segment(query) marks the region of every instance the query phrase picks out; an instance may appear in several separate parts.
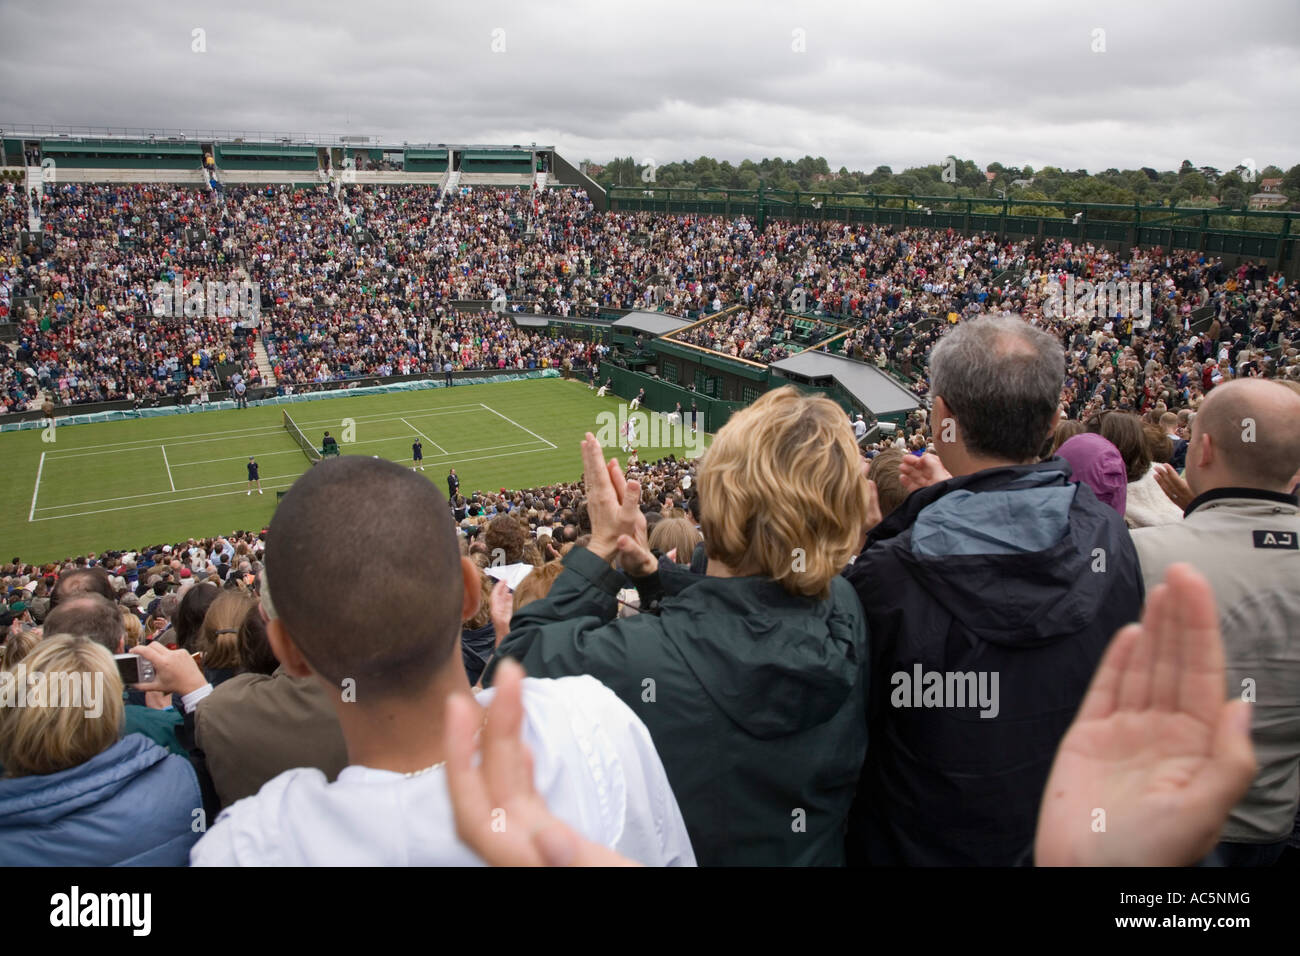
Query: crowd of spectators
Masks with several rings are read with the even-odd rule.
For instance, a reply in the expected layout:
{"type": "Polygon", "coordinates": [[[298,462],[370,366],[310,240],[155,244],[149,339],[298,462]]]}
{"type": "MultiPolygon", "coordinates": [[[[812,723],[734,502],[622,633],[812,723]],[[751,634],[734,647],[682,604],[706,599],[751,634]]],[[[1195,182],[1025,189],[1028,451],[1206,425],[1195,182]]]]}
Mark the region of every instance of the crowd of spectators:
{"type": "MultiPolygon", "coordinates": [[[[597,314],[601,309],[656,308],[704,321],[675,335],[679,340],[752,361],[771,362],[834,336],[843,355],[894,370],[926,397],[930,350],[962,318],[1016,312],[1060,335],[1068,348],[1070,414],[1099,407],[1147,411],[1156,403],[1190,405],[1214,383],[1242,376],[1299,376],[1300,292],[1257,262],[1230,269],[1208,254],[1136,249],[1128,256],[1067,240],[1011,241],[947,230],[772,220],[760,232],[744,217],[599,212],[580,190],[463,189],[453,198],[425,185],[262,187],[233,184],[217,193],[157,185],[47,185],[41,212],[53,241],[0,261],[0,310],[22,293],[43,296],[41,315],[21,316],[18,352],[0,356],[0,401],[19,411],[40,394],[57,404],[122,399],[146,402],[170,395],[191,396],[220,389],[219,369],[259,385],[252,345],[260,334],[285,389],[354,378],[473,369],[525,369],[589,363],[589,347],[511,325],[508,315],[519,310],[563,316],[597,314]],[[154,316],[150,295],[154,282],[231,280],[237,277],[260,290],[258,315],[154,316]],[[1049,298],[1069,280],[1151,283],[1150,317],[1115,309],[1048,308],[1049,298]],[[504,297],[497,314],[458,312],[453,302],[504,297]],[[1191,331],[1197,310],[1214,315],[1210,327],[1191,331]],[[803,312],[816,327],[797,329],[790,312],[803,312]]],[[[25,226],[25,199],[20,188],[0,186],[0,241],[25,226]]]]}
{"type": "Polygon", "coordinates": [[[594,438],[582,443],[583,479],[521,490],[462,491],[453,472],[447,498],[409,468],[359,455],[323,462],[292,486],[268,529],[33,566],[16,559],[0,570],[6,597],[3,667],[103,673],[112,723],[55,709],[0,709],[0,858],[6,863],[294,864],[506,862],[539,850],[491,838],[457,799],[456,775],[467,773],[485,708],[520,707],[519,746],[532,750],[535,783],[519,782],[570,837],[649,865],[921,865],[1130,864],[1271,865],[1284,858],[1300,808],[1300,675],[1295,541],[1300,532],[1300,386],[1247,376],[1215,385],[1195,406],[1089,410],[1073,419],[1066,404],[1066,350],[1054,334],[1014,316],[988,316],[960,322],[937,341],[929,365],[933,401],[890,440],[865,449],[837,404],[783,387],[734,415],[701,459],[607,462],[594,438]],[[150,661],[157,676],[124,688],[109,654],[129,652],[150,661]],[[128,827],[123,808],[151,796],[156,826],[128,827]],[[607,787],[627,795],[616,809],[596,810],[607,787]],[[1108,808],[1105,831],[1089,826],[1096,806],[1108,808]],[[203,832],[187,826],[196,810],[210,822],[203,832]]]}

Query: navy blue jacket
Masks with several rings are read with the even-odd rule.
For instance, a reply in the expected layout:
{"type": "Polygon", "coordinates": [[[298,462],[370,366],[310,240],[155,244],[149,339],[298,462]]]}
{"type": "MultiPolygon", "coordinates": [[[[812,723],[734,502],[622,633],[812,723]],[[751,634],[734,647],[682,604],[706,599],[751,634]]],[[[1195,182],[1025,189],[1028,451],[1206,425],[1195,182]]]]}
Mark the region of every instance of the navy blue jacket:
{"type": "Polygon", "coordinates": [[[869,748],[849,831],[849,859],[878,865],[1013,865],[1032,844],[1043,787],[1057,748],[1116,629],[1139,618],[1144,593],[1136,552],[1122,519],[1084,484],[1070,484],[1067,464],[1055,458],[1039,464],[991,469],[947,481],[914,493],[870,534],[865,550],[846,573],[864,605],[870,643],[869,748]],[[938,695],[932,674],[942,674],[945,695],[938,695]],[[973,700],[983,679],[986,703],[973,700]]]}
{"type": "Polygon", "coordinates": [[[122,736],[115,745],[79,765],[53,774],[0,778],[0,866],[107,866],[111,865],[188,866],[189,849],[202,835],[195,812],[203,807],[196,773],[185,758],[176,756],[138,733],[122,736]]]}

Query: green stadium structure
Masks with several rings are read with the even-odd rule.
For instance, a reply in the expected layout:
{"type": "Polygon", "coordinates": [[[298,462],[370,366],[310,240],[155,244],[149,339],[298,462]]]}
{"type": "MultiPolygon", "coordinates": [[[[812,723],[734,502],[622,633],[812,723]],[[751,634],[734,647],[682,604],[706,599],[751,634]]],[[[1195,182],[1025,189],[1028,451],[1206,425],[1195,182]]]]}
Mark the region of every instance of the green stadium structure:
{"type": "MultiPolygon", "coordinates": [[[[583,189],[601,211],[750,217],[761,228],[768,219],[950,229],[963,234],[993,234],[1003,241],[1055,238],[1102,245],[1124,256],[1133,247],[1198,250],[1221,257],[1230,268],[1246,260],[1264,261],[1293,281],[1300,279],[1299,213],[1255,210],[1183,209],[1152,206],[832,193],[751,190],[614,187],[606,191],[550,146],[385,142],[373,136],[221,131],[17,127],[0,124],[0,156],[7,167],[24,167],[28,182],[43,164],[53,182],[172,182],[204,186],[212,176],[222,183],[336,184],[425,183],[444,189],[478,185],[517,189],[561,185],[583,189]]],[[[703,317],[612,309],[587,319],[519,313],[515,321],[547,329],[548,334],[598,341],[617,349],[618,363],[601,367],[618,394],[631,395],[643,387],[704,403],[710,432],[717,429],[731,412],[772,387],[789,382],[825,392],[851,411],[866,410],[882,420],[899,420],[907,401],[885,383],[847,370],[840,355],[846,331],[833,316],[792,315],[791,359],[771,365],[729,356],[679,340],[675,333],[703,317]]],[[[457,308],[488,308],[489,302],[455,302],[457,308]]]]}
{"type": "Polygon", "coordinates": [[[1004,239],[1057,238],[1105,245],[1122,254],[1134,246],[1191,249],[1221,256],[1230,267],[1243,259],[1263,260],[1292,279],[1300,278],[1300,213],[1253,209],[1233,210],[1012,199],[986,199],[768,190],[643,187],[613,187],[607,191],[549,146],[386,143],[374,136],[0,125],[0,166],[12,169],[47,163],[53,181],[206,183],[213,171],[222,182],[319,184],[333,178],[356,183],[402,183],[529,188],[535,183],[581,187],[601,210],[751,217],[761,226],[769,218],[953,229],[964,233],[991,232],[1004,239]]]}

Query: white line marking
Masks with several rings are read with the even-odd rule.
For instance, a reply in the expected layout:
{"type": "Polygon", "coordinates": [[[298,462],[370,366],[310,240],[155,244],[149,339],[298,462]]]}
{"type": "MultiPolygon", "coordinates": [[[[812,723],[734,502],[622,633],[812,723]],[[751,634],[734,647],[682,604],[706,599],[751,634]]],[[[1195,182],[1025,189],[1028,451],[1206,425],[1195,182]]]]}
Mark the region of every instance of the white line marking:
{"type": "MultiPolygon", "coordinates": [[[[450,457],[462,454],[467,454],[477,451],[495,450],[500,448],[523,447],[536,442],[530,440],[529,442],[511,443],[493,446],[457,450],[450,452],[444,450],[441,454],[450,457]]],[[[211,464],[234,460],[247,461],[247,456],[240,455],[227,457],[189,462],[179,462],[177,468],[184,467],[211,464]]],[[[385,438],[339,444],[346,454],[346,449],[368,444],[387,443],[404,440],[397,436],[385,438]]],[[[302,454],[301,449],[295,445],[293,449],[258,454],[258,458],[286,455],[302,454]]],[[[184,488],[180,490],[192,490],[184,488]]]]}
{"type": "MultiPolygon", "coordinates": [[[[173,446],[209,443],[208,438],[215,436],[228,436],[228,440],[269,437],[278,434],[286,434],[282,425],[272,426],[263,426],[226,432],[216,432],[192,436],[186,440],[170,441],[173,446]]],[[[123,452],[139,451],[156,443],[156,439],[151,438],[100,446],[84,446],[88,448],[102,448],[106,450],[92,451],[77,450],[66,452],[50,452],[51,457],[58,455],[60,459],[112,454],[123,452]]],[[[459,414],[480,409],[480,404],[464,406],[453,411],[436,411],[409,415],[412,418],[432,417],[446,414],[459,414]]],[[[363,416],[353,419],[359,423],[382,424],[398,421],[399,417],[385,412],[385,417],[373,418],[363,416]]],[[[333,418],[324,420],[298,422],[300,427],[327,424],[335,425],[342,419],[333,418]]]]}
{"type": "MultiPolygon", "coordinates": [[[[90,500],[51,506],[42,506],[34,510],[59,510],[67,508],[94,505],[145,498],[155,498],[169,494],[169,492],[155,492],[90,500]]],[[[454,456],[479,451],[491,451],[499,449],[525,449],[536,442],[531,441],[526,443],[517,443],[468,449],[448,454],[447,460],[433,464],[450,463],[454,456]]],[[[182,493],[232,486],[245,486],[247,482],[242,480],[210,484],[199,486],[189,486],[179,489],[182,493]]],[[[260,459],[276,455],[301,455],[301,449],[296,447],[290,451],[256,455],[260,459]]],[[[265,480],[274,480],[286,477],[295,477],[301,473],[296,472],[291,475],[267,475],[265,480]]],[[[163,498],[154,503],[167,504],[170,499],[163,498]]],[[[389,438],[370,442],[385,441],[393,442],[399,439],[389,438]]],[[[238,460],[247,461],[245,456],[237,456],[238,460]]],[[[398,462],[410,459],[388,459],[398,462]]],[[[534,452],[548,449],[527,449],[534,452]]],[[[234,459],[216,459],[215,461],[226,461],[234,459]]],[[[364,443],[350,443],[347,447],[364,443]]],[[[203,461],[189,464],[204,464],[203,461]]]]}
{"type": "Polygon", "coordinates": [[[172,493],[176,491],[176,489],[172,475],[165,448],[165,445],[160,444],[159,447],[162,451],[169,481],[172,493]]]}
{"type": "Polygon", "coordinates": [[[481,407],[497,415],[516,427],[526,432],[534,437],[550,446],[551,449],[557,449],[556,445],[543,437],[521,425],[497,411],[484,404],[480,403],[481,407]]]}
{"type": "MultiPolygon", "coordinates": [[[[62,515],[48,516],[32,519],[38,521],[58,520],[96,514],[150,507],[156,507],[196,500],[240,494],[239,490],[160,500],[62,515]]],[[[522,451],[514,451],[460,460],[465,462],[513,456],[545,451],[548,449],[539,448],[522,451]]],[[[294,475],[288,483],[265,486],[272,490],[289,487],[301,475],[294,475]]],[[[412,459],[406,458],[392,460],[399,464],[412,459]]]]}
{"type": "Polygon", "coordinates": [[[445,455],[448,453],[443,448],[426,435],[412,425],[404,417],[400,420],[411,428],[422,438],[439,449],[440,454],[445,455]]]}
{"type": "Polygon", "coordinates": [[[47,453],[43,452],[38,467],[38,471],[29,514],[29,523],[34,520],[34,515],[41,477],[46,454],[47,453]]]}

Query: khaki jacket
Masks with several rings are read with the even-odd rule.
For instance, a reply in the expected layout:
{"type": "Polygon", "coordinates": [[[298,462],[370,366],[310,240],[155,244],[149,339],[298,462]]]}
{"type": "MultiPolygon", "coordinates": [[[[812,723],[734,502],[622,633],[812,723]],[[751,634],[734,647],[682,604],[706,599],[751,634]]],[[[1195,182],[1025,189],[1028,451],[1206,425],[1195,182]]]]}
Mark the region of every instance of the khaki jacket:
{"type": "Polygon", "coordinates": [[[207,768],[223,807],[258,792],[265,783],[287,770],[302,767],[317,767],[332,782],[348,762],[345,741],[326,689],[314,678],[293,678],[279,668],[271,675],[241,674],[224,681],[200,703],[196,715],[196,744],[205,754],[207,768]]]}
{"type": "Polygon", "coordinates": [[[1208,578],[1214,590],[1225,642],[1229,695],[1254,700],[1253,737],[1260,770],[1252,788],[1230,816],[1222,840],[1253,845],[1280,841],[1290,836],[1300,801],[1300,511],[1296,497],[1251,489],[1227,488],[1208,491],[1191,503],[1181,523],[1132,531],[1148,592],[1163,580],[1168,565],[1186,561],[1208,578]]]}

